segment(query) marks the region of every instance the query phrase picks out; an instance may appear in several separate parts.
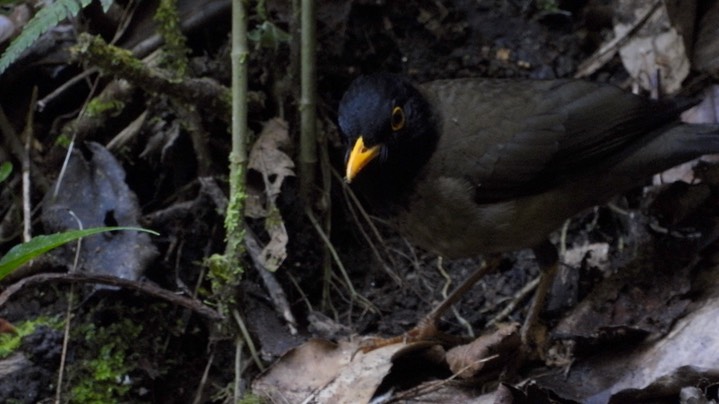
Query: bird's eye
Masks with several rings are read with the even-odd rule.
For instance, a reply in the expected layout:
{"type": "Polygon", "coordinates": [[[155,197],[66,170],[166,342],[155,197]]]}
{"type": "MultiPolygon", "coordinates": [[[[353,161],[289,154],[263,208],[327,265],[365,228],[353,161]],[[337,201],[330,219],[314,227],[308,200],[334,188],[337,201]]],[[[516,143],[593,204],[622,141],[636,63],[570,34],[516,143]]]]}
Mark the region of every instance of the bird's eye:
{"type": "Polygon", "coordinates": [[[391,123],[391,127],[393,131],[398,131],[404,127],[405,123],[405,117],[403,109],[399,106],[395,106],[392,111],[391,123]]]}

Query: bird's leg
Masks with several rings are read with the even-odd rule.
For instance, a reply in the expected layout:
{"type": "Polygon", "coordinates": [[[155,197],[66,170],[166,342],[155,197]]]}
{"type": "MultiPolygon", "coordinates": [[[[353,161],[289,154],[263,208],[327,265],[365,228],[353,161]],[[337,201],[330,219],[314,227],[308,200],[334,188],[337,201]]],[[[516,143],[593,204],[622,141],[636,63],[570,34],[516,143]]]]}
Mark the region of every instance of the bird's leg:
{"type": "Polygon", "coordinates": [[[521,337],[525,347],[541,356],[547,342],[547,329],[539,320],[546,301],[546,298],[556,276],[557,272],[559,259],[557,251],[553,244],[546,239],[542,244],[532,249],[540,269],[540,280],[527,316],[520,332],[521,337]]]}
{"type": "Polygon", "coordinates": [[[479,280],[499,266],[501,255],[497,254],[493,254],[486,259],[480,267],[460,284],[456,289],[428,314],[418,322],[416,326],[403,335],[389,338],[376,338],[361,348],[362,351],[367,352],[396,343],[407,342],[434,341],[440,341],[456,345],[457,343],[464,342],[461,338],[454,337],[441,333],[438,328],[438,322],[445,312],[476,284],[479,280]]]}
{"type": "Polygon", "coordinates": [[[492,254],[486,259],[480,267],[467,278],[455,289],[437,306],[421,320],[417,327],[424,325],[433,325],[436,329],[436,326],[443,314],[448,310],[482,278],[499,266],[501,255],[497,254],[492,254]]]}

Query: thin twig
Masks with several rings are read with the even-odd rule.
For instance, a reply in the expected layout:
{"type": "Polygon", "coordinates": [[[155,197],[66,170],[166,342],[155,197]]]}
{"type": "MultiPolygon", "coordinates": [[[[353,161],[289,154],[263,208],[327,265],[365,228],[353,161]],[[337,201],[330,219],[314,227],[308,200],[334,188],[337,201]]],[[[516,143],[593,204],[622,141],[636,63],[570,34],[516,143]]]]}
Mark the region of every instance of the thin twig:
{"type": "MultiPolygon", "coordinates": [[[[265,369],[264,365],[263,365],[258,352],[255,346],[250,334],[238,310],[234,309],[232,311],[232,315],[240,331],[241,341],[240,339],[238,345],[242,343],[243,340],[247,345],[247,346],[254,361],[257,366],[261,371],[265,369]]],[[[238,376],[236,373],[236,377],[238,376]]]]}
{"type": "MultiPolygon", "coordinates": [[[[441,256],[437,260],[437,269],[445,280],[445,283],[442,288],[442,296],[445,300],[448,296],[448,291],[450,286],[452,282],[451,278],[444,268],[443,265],[443,260],[441,256]]],[[[468,334],[471,338],[475,338],[475,336],[472,325],[465,318],[461,316],[459,312],[454,305],[451,308],[453,313],[455,317],[466,329],[468,334]]]]}
{"type": "Polygon", "coordinates": [[[497,359],[500,355],[498,353],[493,355],[479,359],[470,363],[454,372],[451,376],[445,379],[431,381],[424,383],[412,388],[398,393],[385,402],[390,403],[396,402],[415,401],[422,396],[438,390],[460,377],[460,375],[470,368],[477,366],[477,364],[484,363],[497,359]]]}
{"type": "MultiPolygon", "coordinates": [[[[70,338],[70,333],[72,314],[72,308],[74,304],[75,292],[75,284],[71,284],[68,298],[66,314],[66,320],[64,329],[62,349],[56,389],[56,404],[60,404],[61,400],[63,381],[67,355],[67,351],[70,338]]],[[[77,273],[82,245],[82,238],[78,238],[73,263],[70,273],[77,273]]],[[[73,219],[77,222],[78,228],[81,231],[84,227],[82,222],[79,218],[71,209],[69,213],[73,219]]]]}
{"type": "Polygon", "coordinates": [[[357,197],[353,191],[336,171],[332,170],[334,177],[338,180],[341,185],[347,206],[358,228],[373,252],[383,269],[398,286],[403,286],[402,280],[391,268],[397,267],[396,263],[385,247],[385,253],[389,261],[391,261],[391,266],[388,265],[376,246],[378,244],[386,247],[386,242],[379,232],[372,219],[367,212],[362,206],[357,197]],[[356,213],[355,207],[369,227],[378,243],[373,242],[362,226],[356,213]]]}
{"type": "Polygon", "coordinates": [[[377,308],[367,299],[356,291],[342,262],[339,255],[326,234],[324,232],[311,210],[306,209],[306,214],[310,220],[310,221],[324,243],[329,250],[342,276],[342,280],[351,293],[352,298],[360,301],[369,309],[376,312],[377,308]]]}
{"type": "Polygon", "coordinates": [[[10,297],[24,287],[31,285],[54,281],[59,282],[81,283],[92,284],[100,284],[120,287],[137,291],[168,301],[170,303],[185,307],[206,318],[213,321],[224,320],[223,316],[216,311],[197,300],[178,295],[173,292],[147,282],[142,282],[106,275],[77,273],[73,274],[67,273],[43,273],[24,278],[17,282],[7,287],[0,295],[0,307],[4,305],[10,297]]]}
{"type": "Polygon", "coordinates": [[[541,276],[539,276],[534,279],[525,285],[519,292],[515,294],[514,299],[501,311],[489,321],[487,323],[487,327],[491,326],[500,322],[507,318],[517,307],[520,303],[527,299],[534,291],[537,287],[539,283],[541,276]]]}
{"type": "Polygon", "coordinates": [[[56,387],[55,404],[60,404],[61,402],[65,367],[70,336],[70,326],[72,318],[72,308],[74,304],[74,297],[75,295],[74,284],[70,284],[70,292],[68,296],[65,325],[64,328],[60,362],[57,379],[56,387]]]}
{"type": "MultiPolygon", "coordinates": [[[[53,201],[57,197],[70,159],[78,133],[77,127],[74,127],[72,133],[73,133],[72,138],[66,152],[64,161],[57,179],[52,196],[53,201]]],[[[84,116],[85,112],[90,101],[94,95],[100,78],[95,78],[92,86],[90,92],[85,100],[83,105],[78,115],[78,119],[84,116]]]]}
{"type": "Polygon", "coordinates": [[[22,137],[25,141],[21,163],[22,171],[23,219],[23,241],[27,242],[32,238],[31,219],[32,214],[31,187],[31,174],[30,153],[34,129],[33,130],[34,113],[37,96],[37,87],[34,86],[28,110],[25,127],[23,131],[22,137]]]}
{"type": "MultiPolygon", "coordinates": [[[[236,338],[235,350],[234,383],[233,393],[234,403],[239,403],[243,395],[242,382],[241,384],[242,364],[242,360],[243,340],[239,335],[236,338]]],[[[234,310],[233,313],[237,313],[234,310]]]]}
{"type": "Polygon", "coordinates": [[[212,348],[206,365],[196,391],[195,397],[192,404],[200,404],[202,401],[202,393],[207,382],[208,377],[210,369],[214,361],[215,352],[215,348],[212,348]]]}
{"type": "Polygon", "coordinates": [[[99,72],[99,68],[90,68],[83,71],[77,75],[72,78],[68,80],[58,87],[53,91],[42,99],[37,102],[37,108],[38,112],[42,112],[47,106],[63,93],[76,84],[84,80],[90,76],[99,72]]]}

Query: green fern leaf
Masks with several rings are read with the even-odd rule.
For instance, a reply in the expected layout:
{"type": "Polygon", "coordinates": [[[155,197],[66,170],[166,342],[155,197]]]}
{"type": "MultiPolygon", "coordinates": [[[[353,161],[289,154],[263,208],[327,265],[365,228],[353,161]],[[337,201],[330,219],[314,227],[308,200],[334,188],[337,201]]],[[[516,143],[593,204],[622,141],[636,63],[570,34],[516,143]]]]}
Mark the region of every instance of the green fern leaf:
{"type": "Polygon", "coordinates": [[[59,0],[38,11],[34,17],[30,20],[24,28],[22,33],[11,43],[0,58],[0,74],[2,74],[7,68],[12,63],[43,34],[55,26],[64,19],[70,16],[74,16],[83,8],[90,4],[92,0],[59,0]]]}

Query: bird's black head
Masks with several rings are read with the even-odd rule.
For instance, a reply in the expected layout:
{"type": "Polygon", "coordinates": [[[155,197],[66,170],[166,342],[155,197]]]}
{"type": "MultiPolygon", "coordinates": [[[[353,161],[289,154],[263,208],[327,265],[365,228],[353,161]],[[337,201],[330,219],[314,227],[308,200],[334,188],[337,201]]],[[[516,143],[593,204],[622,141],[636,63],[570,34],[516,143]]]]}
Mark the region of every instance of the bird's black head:
{"type": "Polygon", "coordinates": [[[389,74],[378,74],[358,78],[352,83],[340,102],[338,114],[338,122],[347,145],[346,166],[346,179],[349,183],[358,175],[375,176],[370,181],[379,183],[390,189],[394,188],[399,189],[407,187],[413,178],[417,176],[434,151],[438,140],[437,121],[428,101],[413,84],[401,76],[389,74]]]}

